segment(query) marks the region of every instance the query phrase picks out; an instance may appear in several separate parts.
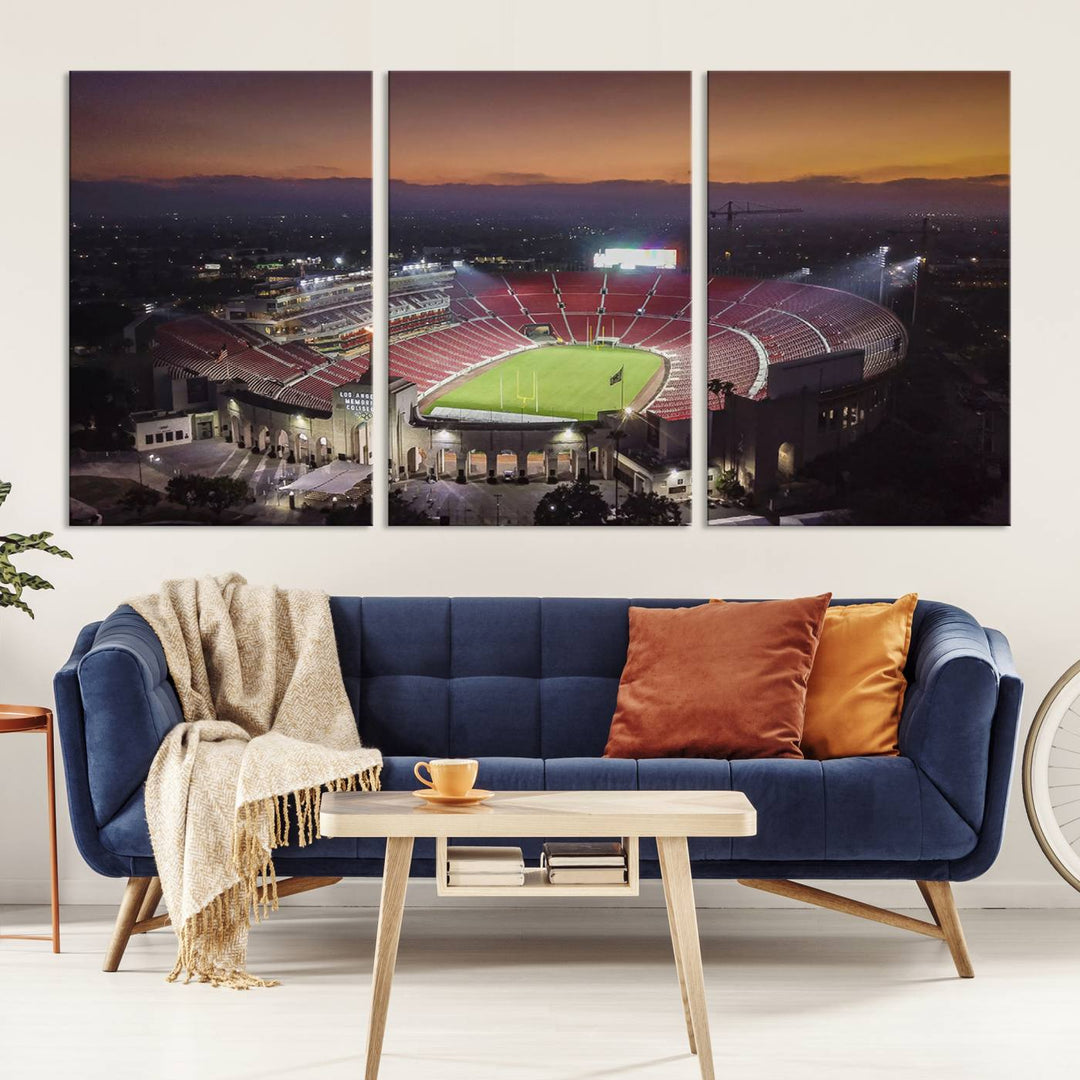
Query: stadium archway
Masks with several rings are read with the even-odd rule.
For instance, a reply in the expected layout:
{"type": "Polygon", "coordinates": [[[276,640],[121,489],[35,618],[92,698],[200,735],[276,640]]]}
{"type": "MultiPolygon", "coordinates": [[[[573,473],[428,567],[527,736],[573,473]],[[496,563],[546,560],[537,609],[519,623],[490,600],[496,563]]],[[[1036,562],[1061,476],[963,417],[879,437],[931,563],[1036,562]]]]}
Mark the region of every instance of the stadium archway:
{"type": "Polygon", "coordinates": [[[326,465],[332,458],[332,451],[327,438],[324,436],[318,439],[316,445],[316,461],[318,465],[326,465]]]}
{"type": "Polygon", "coordinates": [[[418,474],[426,468],[426,453],[420,448],[415,446],[409,448],[407,452],[406,463],[408,474],[414,476],[418,474]]]}
{"type": "Polygon", "coordinates": [[[244,445],[241,430],[241,426],[238,418],[235,414],[231,414],[229,418],[229,430],[231,441],[235,444],[241,447],[244,445]]]}
{"type": "Polygon", "coordinates": [[[286,458],[290,455],[290,444],[289,433],[283,429],[279,429],[276,438],[276,452],[279,457],[286,458]]]}
{"type": "Polygon", "coordinates": [[[782,481],[789,481],[794,478],[796,469],[796,454],[795,445],[790,442],[784,442],[779,446],[777,456],[777,471],[778,479],[782,481]]]}
{"type": "Polygon", "coordinates": [[[358,422],[351,430],[348,437],[349,445],[349,455],[352,459],[360,464],[369,464],[368,455],[367,422],[358,422]]]}
{"type": "Polygon", "coordinates": [[[298,432],[295,437],[294,444],[294,453],[297,461],[306,464],[310,464],[311,451],[310,448],[310,441],[306,432],[298,432]]]}

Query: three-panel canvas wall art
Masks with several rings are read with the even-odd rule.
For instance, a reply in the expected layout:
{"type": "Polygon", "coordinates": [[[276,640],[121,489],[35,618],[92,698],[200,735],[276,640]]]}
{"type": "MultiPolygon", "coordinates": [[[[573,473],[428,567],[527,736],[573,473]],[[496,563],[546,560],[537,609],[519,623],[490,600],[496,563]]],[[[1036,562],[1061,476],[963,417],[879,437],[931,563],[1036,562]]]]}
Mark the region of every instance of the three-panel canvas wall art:
{"type": "Polygon", "coordinates": [[[690,525],[693,484],[707,487],[708,525],[1008,524],[1009,506],[1009,78],[1001,72],[711,72],[707,79],[708,193],[702,265],[692,265],[692,74],[685,72],[390,72],[387,116],[372,120],[372,74],[364,72],[78,72],[71,75],[70,318],[70,487],[72,524],[370,525],[373,473],[386,470],[389,526],[690,525]],[[372,184],[386,185],[388,265],[372,266],[372,184]],[[372,179],[372,137],[388,139],[389,174],[372,179]],[[706,425],[707,465],[693,468],[693,419],[706,425]],[[374,270],[386,274],[386,304],[373,303],[374,270]],[[708,310],[691,305],[697,287],[708,310]]]}

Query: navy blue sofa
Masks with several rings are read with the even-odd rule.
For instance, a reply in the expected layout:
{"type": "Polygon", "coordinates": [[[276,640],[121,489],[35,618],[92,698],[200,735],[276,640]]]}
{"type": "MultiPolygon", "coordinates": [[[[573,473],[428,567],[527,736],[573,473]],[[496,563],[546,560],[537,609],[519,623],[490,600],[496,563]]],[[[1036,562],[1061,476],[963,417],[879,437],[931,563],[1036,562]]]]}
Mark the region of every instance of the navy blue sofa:
{"type": "MultiPolygon", "coordinates": [[[[363,741],[383,751],[383,788],[412,789],[414,763],[435,756],[470,756],[480,759],[479,784],[491,789],[735,789],[745,792],[759,812],[756,837],[690,840],[694,875],[703,878],[784,879],[879,878],[943,883],[971,879],[988,869],[1000,848],[1023,689],[1004,637],[953,606],[921,600],[916,609],[898,757],[813,760],[606,759],[602,757],[627,648],[629,606],[693,606],[706,600],[334,597],[331,604],[341,666],[363,741]]],[[[102,622],[85,627],[54,684],[72,824],[80,852],[93,869],[108,876],[150,878],[156,873],[144,812],[144,782],[159,743],[182,716],[159,642],[141,616],[123,606],[102,622]]],[[[279,875],[369,876],[382,874],[382,841],[325,837],[307,848],[291,847],[274,859],[279,875]]],[[[413,875],[433,874],[432,845],[417,843],[413,875]]],[[[642,876],[658,876],[655,846],[642,842],[642,876]]],[[[537,857],[540,841],[521,840],[527,858],[537,857]]]]}

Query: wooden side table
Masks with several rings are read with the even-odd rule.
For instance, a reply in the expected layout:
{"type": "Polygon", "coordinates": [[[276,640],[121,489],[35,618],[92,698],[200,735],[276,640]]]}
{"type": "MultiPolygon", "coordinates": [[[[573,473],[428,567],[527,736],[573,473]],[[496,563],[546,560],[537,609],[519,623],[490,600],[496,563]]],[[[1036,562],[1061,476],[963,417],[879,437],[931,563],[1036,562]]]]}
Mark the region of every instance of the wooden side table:
{"type": "Polygon", "coordinates": [[[52,930],[51,935],[0,934],[0,938],[12,939],[52,941],[54,954],[60,952],[59,905],[55,790],[53,735],[53,716],[50,710],[43,707],[0,704],[0,734],[13,733],[40,733],[45,735],[46,744],[47,787],[49,818],[51,871],[51,908],[52,930]]]}

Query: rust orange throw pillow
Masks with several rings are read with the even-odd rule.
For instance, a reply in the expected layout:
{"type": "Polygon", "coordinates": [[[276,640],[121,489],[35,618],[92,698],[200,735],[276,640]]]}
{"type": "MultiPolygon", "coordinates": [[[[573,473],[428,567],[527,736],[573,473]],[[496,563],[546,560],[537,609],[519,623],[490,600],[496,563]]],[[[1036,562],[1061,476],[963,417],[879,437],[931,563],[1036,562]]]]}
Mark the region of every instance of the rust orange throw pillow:
{"type": "Polygon", "coordinates": [[[807,686],[830,594],[793,600],[702,605],[690,608],[630,608],[628,653],[604,756],[616,758],[695,757],[730,758],[771,757],[799,758],[807,686]]]}
{"type": "Polygon", "coordinates": [[[904,675],[910,644],[917,594],[908,594],[891,603],[834,606],[826,613],[819,647],[809,682],[802,747],[805,757],[820,759],[865,755],[896,755],[898,751],[898,730],[907,683],[904,675]]]}

